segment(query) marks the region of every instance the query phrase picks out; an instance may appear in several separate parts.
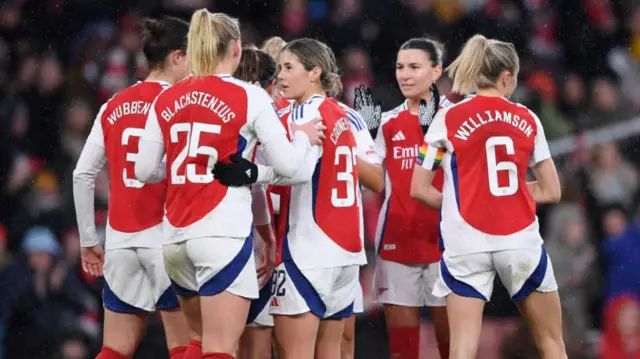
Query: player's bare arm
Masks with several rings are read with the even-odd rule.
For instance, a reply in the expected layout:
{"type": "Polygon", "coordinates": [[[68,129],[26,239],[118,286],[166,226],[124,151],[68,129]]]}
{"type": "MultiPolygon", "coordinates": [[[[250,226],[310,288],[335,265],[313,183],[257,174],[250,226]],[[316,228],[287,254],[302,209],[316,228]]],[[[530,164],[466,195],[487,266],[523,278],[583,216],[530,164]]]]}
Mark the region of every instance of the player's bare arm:
{"type": "Polygon", "coordinates": [[[435,188],[432,183],[436,173],[435,171],[428,170],[417,164],[414,168],[410,190],[410,196],[414,199],[423,204],[437,210],[441,209],[442,203],[442,193],[435,188]]]}
{"type": "Polygon", "coordinates": [[[362,185],[371,190],[377,193],[381,193],[384,189],[385,184],[384,181],[384,171],[381,165],[373,164],[368,162],[360,156],[358,156],[357,169],[358,167],[358,177],[362,185]]]}
{"type": "Polygon", "coordinates": [[[538,203],[556,203],[560,201],[561,197],[561,188],[555,165],[552,159],[550,158],[533,165],[532,170],[537,181],[527,183],[527,187],[535,202],[538,203]]]}

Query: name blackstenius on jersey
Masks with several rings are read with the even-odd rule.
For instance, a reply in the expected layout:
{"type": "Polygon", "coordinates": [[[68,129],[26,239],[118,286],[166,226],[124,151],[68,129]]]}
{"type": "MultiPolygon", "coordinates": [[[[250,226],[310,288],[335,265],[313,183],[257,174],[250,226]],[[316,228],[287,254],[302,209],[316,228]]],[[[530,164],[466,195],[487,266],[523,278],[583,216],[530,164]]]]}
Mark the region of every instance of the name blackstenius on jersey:
{"type": "Polygon", "coordinates": [[[224,123],[228,123],[237,116],[225,102],[208,93],[197,91],[193,91],[181,96],[178,100],[174,101],[173,109],[170,107],[166,107],[161,113],[162,118],[168,122],[179,111],[189,105],[198,105],[209,109],[219,116],[224,123]]]}
{"type": "Polygon", "coordinates": [[[465,141],[468,140],[469,136],[478,128],[489,123],[496,122],[503,122],[512,125],[520,130],[529,138],[533,132],[533,128],[527,121],[522,119],[518,116],[506,111],[484,111],[484,113],[476,113],[477,122],[474,118],[470,117],[465,121],[461,125],[456,132],[455,137],[465,141]]]}

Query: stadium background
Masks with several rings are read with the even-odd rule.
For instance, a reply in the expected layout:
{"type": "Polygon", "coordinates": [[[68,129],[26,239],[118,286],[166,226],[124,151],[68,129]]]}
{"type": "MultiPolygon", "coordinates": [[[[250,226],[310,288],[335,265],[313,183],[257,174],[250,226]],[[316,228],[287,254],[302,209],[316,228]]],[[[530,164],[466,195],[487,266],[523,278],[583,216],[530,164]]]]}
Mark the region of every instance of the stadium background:
{"type": "MultiPolygon", "coordinates": [[[[601,0],[127,0],[17,0],[0,2],[0,359],[91,358],[100,343],[100,281],[82,274],[79,264],[79,244],[72,198],[71,174],[100,103],[145,74],[135,23],[141,16],[170,14],[188,19],[194,9],[205,7],[241,18],[244,41],[258,43],[268,36],[279,35],[288,40],[306,35],[327,41],[340,60],[345,86],[344,101],[351,105],[353,88],[360,83],[370,85],[387,110],[403,101],[394,80],[394,62],[397,49],[407,38],[425,35],[441,40],[447,47],[447,63],[467,38],[476,33],[513,42],[521,55],[520,85],[513,98],[532,108],[541,118],[560,170],[563,186],[563,202],[538,209],[547,248],[554,264],[564,311],[569,358],[625,358],[620,350],[640,346],[640,230],[636,223],[638,213],[640,105],[640,1],[601,0]]],[[[516,311],[500,287],[487,307],[479,358],[537,358],[516,311]]],[[[356,358],[387,358],[385,329],[379,308],[372,303],[369,287],[374,260],[373,233],[380,199],[367,192],[367,246],[371,263],[362,273],[368,311],[358,319],[356,358]]],[[[148,335],[135,358],[167,358],[158,317],[151,317],[148,335]]],[[[96,181],[97,221],[104,226],[109,180],[104,171],[96,181]]],[[[423,329],[423,358],[438,357],[427,320],[423,329]]],[[[449,93],[451,82],[444,77],[439,83],[441,93],[455,101],[459,100],[449,93]]]]}

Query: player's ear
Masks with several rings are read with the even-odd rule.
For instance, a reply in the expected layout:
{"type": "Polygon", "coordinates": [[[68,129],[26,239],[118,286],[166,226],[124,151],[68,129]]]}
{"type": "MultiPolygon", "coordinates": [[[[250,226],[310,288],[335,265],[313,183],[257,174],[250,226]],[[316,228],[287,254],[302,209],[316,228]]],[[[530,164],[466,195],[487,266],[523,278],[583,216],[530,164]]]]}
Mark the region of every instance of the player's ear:
{"type": "Polygon", "coordinates": [[[508,88],[510,84],[512,75],[510,71],[506,70],[504,70],[501,74],[499,78],[499,82],[501,87],[504,88],[508,88]]]}
{"type": "Polygon", "coordinates": [[[309,72],[309,78],[311,82],[320,82],[320,78],[322,73],[322,69],[320,67],[316,66],[309,72]]]}
{"type": "Polygon", "coordinates": [[[434,67],[432,72],[431,79],[432,82],[436,82],[441,76],[443,72],[442,66],[440,65],[438,65],[434,67]]]}

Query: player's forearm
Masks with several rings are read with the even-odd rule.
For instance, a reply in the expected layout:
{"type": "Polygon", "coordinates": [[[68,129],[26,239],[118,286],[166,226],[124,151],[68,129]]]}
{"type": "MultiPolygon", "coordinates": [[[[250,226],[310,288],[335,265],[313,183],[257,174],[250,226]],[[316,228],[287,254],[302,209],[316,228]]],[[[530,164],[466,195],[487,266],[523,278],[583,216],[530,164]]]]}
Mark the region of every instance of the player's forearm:
{"type": "Polygon", "coordinates": [[[377,193],[381,193],[385,186],[384,173],[382,166],[370,163],[366,161],[360,157],[358,157],[357,167],[358,169],[358,178],[361,184],[373,191],[377,193]]]}
{"type": "Polygon", "coordinates": [[[95,179],[99,171],[105,164],[106,160],[104,148],[87,143],[84,148],[78,161],[76,168],[73,173],[73,189],[74,203],[80,238],[81,247],[91,247],[99,244],[95,224],[94,197],[95,179]]]}
{"type": "Polygon", "coordinates": [[[315,147],[306,152],[306,155],[303,159],[301,164],[297,167],[292,175],[288,177],[277,174],[279,173],[272,167],[258,165],[258,172],[257,183],[265,184],[284,185],[295,185],[310,182],[316,167],[319,149],[315,147]]]}
{"type": "Polygon", "coordinates": [[[166,158],[167,157],[163,158],[161,162],[156,169],[147,180],[146,183],[156,183],[160,182],[166,178],[166,158]]]}
{"type": "Polygon", "coordinates": [[[533,199],[537,203],[557,203],[560,198],[560,192],[556,193],[555,191],[551,191],[546,189],[537,181],[527,182],[527,187],[533,199]]]}
{"type": "Polygon", "coordinates": [[[267,224],[263,225],[257,225],[255,226],[256,230],[262,239],[265,245],[266,246],[271,248],[275,247],[275,234],[273,228],[270,224],[267,224]]]}
{"type": "Polygon", "coordinates": [[[270,140],[264,144],[262,153],[264,157],[264,161],[280,176],[285,177],[292,177],[297,171],[302,164],[311,145],[307,136],[301,132],[296,132],[294,136],[293,142],[289,142],[285,136],[279,136],[270,140]]]}
{"type": "Polygon", "coordinates": [[[271,217],[269,211],[267,202],[265,186],[261,184],[254,184],[251,186],[252,198],[252,206],[253,222],[256,227],[266,225],[270,225],[271,221],[271,217]]]}
{"type": "Polygon", "coordinates": [[[411,185],[411,197],[424,205],[425,205],[436,210],[440,210],[442,206],[443,194],[430,184],[427,186],[419,186],[419,188],[415,188],[416,186],[411,185]]]}
{"type": "Polygon", "coordinates": [[[147,141],[142,138],[139,143],[139,150],[138,157],[135,163],[134,171],[137,179],[142,182],[154,182],[158,182],[157,178],[160,176],[163,170],[161,167],[165,167],[162,162],[162,160],[164,153],[164,148],[163,144],[151,141],[147,141]]]}

